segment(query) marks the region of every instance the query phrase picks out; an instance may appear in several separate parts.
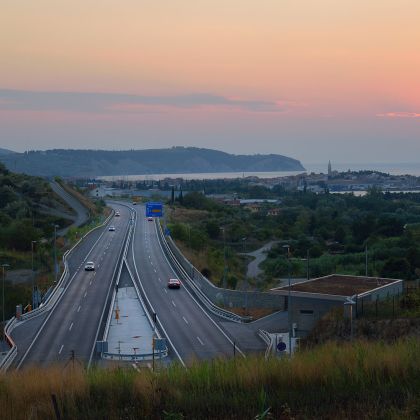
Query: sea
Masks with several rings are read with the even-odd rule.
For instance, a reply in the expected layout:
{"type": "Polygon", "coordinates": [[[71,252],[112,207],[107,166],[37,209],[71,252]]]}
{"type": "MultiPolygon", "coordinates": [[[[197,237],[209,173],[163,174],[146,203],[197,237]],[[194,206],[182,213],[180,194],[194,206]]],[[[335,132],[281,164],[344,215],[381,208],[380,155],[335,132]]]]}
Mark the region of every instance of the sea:
{"type": "MultiPolygon", "coordinates": [[[[124,180],[129,181],[158,180],[162,180],[166,178],[181,178],[185,180],[222,179],[230,179],[247,177],[251,176],[263,179],[271,178],[284,177],[306,172],[309,173],[327,173],[328,169],[328,162],[326,163],[313,163],[303,164],[307,171],[287,171],[265,172],[229,172],[207,173],[187,173],[165,174],[148,174],[130,175],[102,176],[96,178],[108,181],[124,180]]],[[[340,172],[349,171],[373,170],[394,175],[407,175],[420,176],[420,163],[337,163],[331,162],[332,169],[340,172]]]]}

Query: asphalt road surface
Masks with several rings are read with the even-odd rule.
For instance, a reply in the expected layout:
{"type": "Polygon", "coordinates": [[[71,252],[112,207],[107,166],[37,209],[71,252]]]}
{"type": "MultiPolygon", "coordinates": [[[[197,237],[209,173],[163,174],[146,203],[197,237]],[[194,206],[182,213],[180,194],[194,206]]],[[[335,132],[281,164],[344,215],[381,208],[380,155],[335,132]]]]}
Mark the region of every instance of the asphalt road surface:
{"type": "MultiPolygon", "coordinates": [[[[124,240],[126,231],[130,216],[129,210],[125,206],[112,205],[115,210],[120,210],[121,216],[112,218],[109,224],[113,224],[116,228],[116,232],[111,232],[106,228],[99,237],[97,242],[86,253],[83,259],[79,258],[79,266],[75,267],[71,273],[67,288],[56,306],[44,316],[42,323],[31,345],[20,358],[19,367],[34,364],[44,366],[56,362],[63,363],[70,358],[72,350],[77,360],[85,364],[89,363],[103,316],[106,320],[107,313],[104,308],[113,278],[113,275],[124,240]],[[95,271],[84,271],[84,265],[86,261],[94,261],[96,266],[95,271]]],[[[19,327],[19,335],[25,335],[25,328],[30,328],[30,322],[19,327]]]]}
{"type": "Polygon", "coordinates": [[[76,217],[73,223],[69,226],[65,228],[60,230],[57,232],[59,236],[65,235],[69,228],[75,226],[81,226],[89,220],[89,213],[87,209],[74,197],[69,193],[62,188],[57,182],[50,182],[50,185],[54,192],[58,195],[72,208],[73,208],[76,213],[76,217]]]}
{"type": "Polygon", "coordinates": [[[133,207],[137,212],[137,222],[135,226],[135,234],[128,260],[130,267],[134,273],[137,273],[147,296],[153,307],[164,329],[164,333],[170,340],[179,358],[183,363],[188,364],[195,360],[211,359],[217,357],[232,357],[234,353],[234,347],[233,343],[212,317],[204,311],[183,286],[179,289],[168,289],[167,283],[170,278],[177,277],[164,255],[158,240],[155,222],[146,220],[144,206],[138,205],[133,207]]]}

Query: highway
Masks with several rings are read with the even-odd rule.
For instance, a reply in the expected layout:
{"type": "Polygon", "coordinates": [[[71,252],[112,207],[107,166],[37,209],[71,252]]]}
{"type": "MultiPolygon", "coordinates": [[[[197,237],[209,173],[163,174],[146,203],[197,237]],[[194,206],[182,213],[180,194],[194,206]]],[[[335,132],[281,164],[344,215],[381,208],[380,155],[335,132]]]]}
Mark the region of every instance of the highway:
{"type": "MultiPolygon", "coordinates": [[[[128,259],[129,267],[137,276],[164,329],[163,333],[170,341],[179,360],[186,365],[195,360],[211,359],[217,357],[232,357],[234,353],[234,347],[233,343],[219,325],[217,321],[204,311],[183,286],[179,289],[167,289],[167,283],[170,278],[177,277],[162,250],[158,239],[155,222],[147,220],[145,216],[145,207],[141,205],[136,205],[137,219],[135,226],[135,233],[128,259]]],[[[239,349],[236,350],[239,355],[239,349]]]]}
{"type": "MultiPolygon", "coordinates": [[[[120,211],[121,217],[113,217],[109,224],[113,224],[116,228],[116,232],[110,232],[106,227],[99,236],[97,240],[84,256],[79,258],[79,265],[70,269],[70,279],[67,283],[67,288],[54,308],[43,316],[41,324],[30,346],[24,350],[18,346],[20,353],[18,367],[27,366],[33,364],[44,366],[56,362],[64,363],[69,359],[73,350],[76,359],[85,365],[90,363],[102,318],[106,319],[107,313],[104,311],[109,291],[112,286],[113,275],[124,240],[131,212],[124,206],[112,205],[114,209],[120,211]],[[95,271],[84,271],[84,265],[87,260],[95,262],[95,271]]],[[[25,327],[30,335],[31,322],[27,321],[16,329],[16,334],[21,336],[25,334],[25,327]]]]}

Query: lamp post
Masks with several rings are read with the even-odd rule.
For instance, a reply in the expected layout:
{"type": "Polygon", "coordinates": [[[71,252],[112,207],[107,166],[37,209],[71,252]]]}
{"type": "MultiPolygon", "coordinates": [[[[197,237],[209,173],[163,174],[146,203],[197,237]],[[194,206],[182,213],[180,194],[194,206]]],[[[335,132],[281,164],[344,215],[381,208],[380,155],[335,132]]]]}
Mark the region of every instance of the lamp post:
{"type": "Polygon", "coordinates": [[[290,358],[292,354],[291,343],[292,328],[291,323],[291,307],[292,309],[291,302],[291,279],[290,258],[290,245],[283,245],[283,248],[287,249],[288,272],[288,327],[289,335],[288,333],[289,339],[289,356],[290,358]]]}
{"type": "Polygon", "coordinates": [[[2,264],[3,279],[2,296],[2,310],[3,330],[3,341],[5,341],[5,284],[6,268],[10,267],[9,264],[2,264]]]}
{"type": "Polygon", "coordinates": [[[365,250],[365,277],[368,277],[368,246],[366,241],[365,250]]]}
{"type": "Polygon", "coordinates": [[[223,281],[223,287],[225,290],[227,286],[226,281],[226,245],[225,232],[225,228],[223,227],[219,228],[222,230],[223,234],[224,252],[223,251],[224,260],[224,264],[223,281]]]}
{"type": "Polygon", "coordinates": [[[57,227],[59,227],[58,225],[54,224],[54,282],[56,285],[57,281],[58,274],[57,259],[56,240],[57,234],[57,227]]]}
{"type": "Polygon", "coordinates": [[[351,296],[353,297],[347,297],[346,301],[344,302],[344,306],[347,307],[349,307],[350,325],[350,339],[352,342],[353,338],[353,307],[356,303],[354,299],[355,296],[351,296]]]}
{"type": "Polygon", "coordinates": [[[32,279],[32,309],[35,309],[35,294],[34,296],[35,288],[35,283],[34,264],[34,245],[38,242],[32,240],[31,243],[31,261],[32,279]]]}

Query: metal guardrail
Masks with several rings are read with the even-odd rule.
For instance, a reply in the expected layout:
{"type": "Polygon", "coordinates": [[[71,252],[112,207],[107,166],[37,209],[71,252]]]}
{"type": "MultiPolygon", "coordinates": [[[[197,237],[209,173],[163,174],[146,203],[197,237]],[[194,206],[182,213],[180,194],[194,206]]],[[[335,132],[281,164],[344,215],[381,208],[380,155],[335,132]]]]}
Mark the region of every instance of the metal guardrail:
{"type": "Polygon", "coordinates": [[[259,329],[258,332],[259,337],[267,344],[267,348],[265,352],[265,359],[268,359],[269,355],[272,353],[272,349],[274,344],[274,342],[271,335],[266,331],[261,329],[259,329]]]}
{"type": "MultiPolygon", "coordinates": [[[[132,239],[134,224],[136,213],[132,211],[131,216],[132,216],[127,234],[123,253],[119,264],[119,268],[117,276],[116,284],[119,284],[120,279],[123,266],[125,264],[128,272],[133,282],[133,284],[140,302],[144,309],[149,322],[152,328],[155,332],[158,338],[162,337],[156,329],[154,324],[143,300],[126,260],[128,249],[132,239]]],[[[154,353],[140,354],[124,354],[108,352],[103,352],[102,357],[107,359],[116,360],[132,361],[137,360],[146,360],[154,358],[162,358],[168,356],[168,348],[164,349],[166,350],[156,351],[154,353]]],[[[109,312],[103,337],[103,341],[107,341],[112,315],[112,311],[115,301],[116,293],[114,289],[109,312]]]]}
{"type": "Polygon", "coordinates": [[[0,372],[5,372],[10,366],[13,362],[17,354],[17,347],[10,335],[17,320],[14,316],[13,318],[9,320],[4,329],[6,340],[11,347],[7,354],[5,356],[0,362],[0,372]]]}
{"type": "MultiPolygon", "coordinates": [[[[234,313],[221,308],[214,304],[204,293],[201,289],[196,286],[189,275],[170,248],[164,236],[161,225],[157,221],[157,226],[158,238],[166,255],[171,259],[176,269],[182,276],[187,286],[207,309],[213,314],[228,320],[239,323],[246,323],[251,321],[253,317],[243,317],[234,313]]],[[[192,265],[183,255],[182,257],[187,265],[192,266],[192,265]]]]}
{"type": "Polygon", "coordinates": [[[19,321],[16,317],[12,317],[5,326],[5,333],[6,339],[11,347],[7,354],[0,362],[0,371],[6,371],[13,362],[17,354],[17,346],[10,335],[18,322],[23,322],[36,317],[53,308],[64,289],[63,285],[67,280],[69,272],[67,259],[71,253],[82,241],[85,238],[94,231],[106,225],[113,216],[113,212],[112,212],[103,223],[87,232],[71,249],[66,251],[63,255],[64,270],[59,280],[53,290],[51,294],[49,294],[45,302],[42,303],[41,306],[31,311],[21,315],[19,321]]]}

